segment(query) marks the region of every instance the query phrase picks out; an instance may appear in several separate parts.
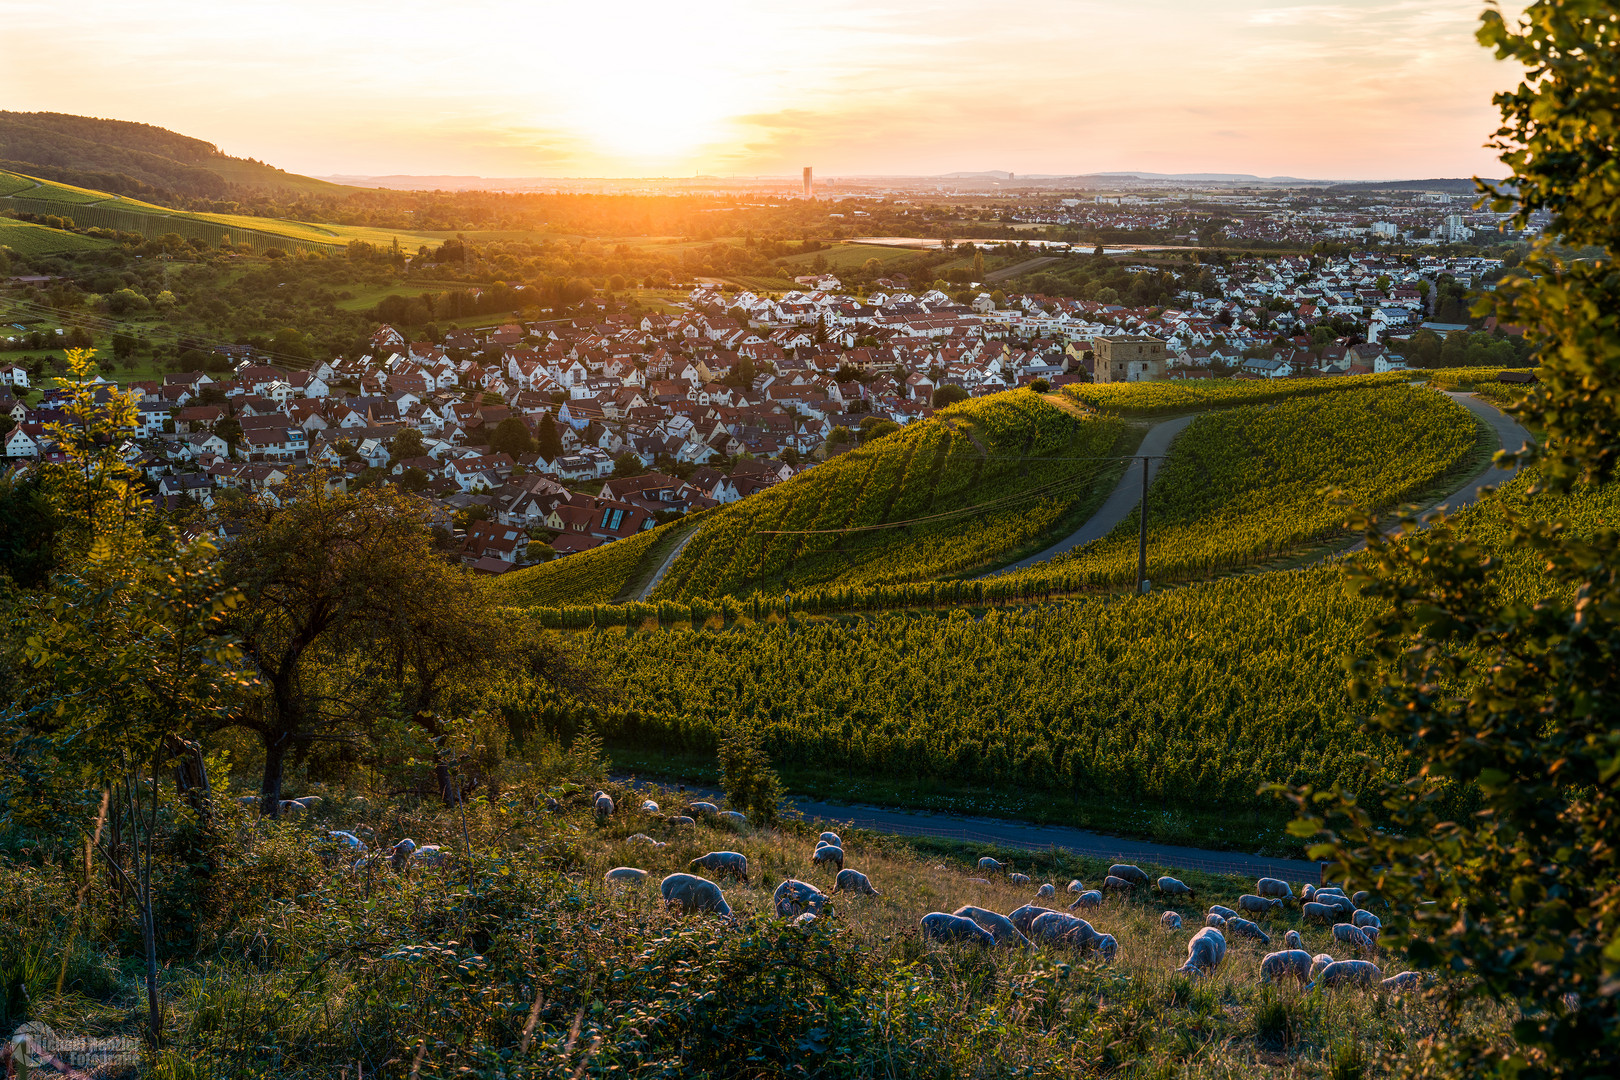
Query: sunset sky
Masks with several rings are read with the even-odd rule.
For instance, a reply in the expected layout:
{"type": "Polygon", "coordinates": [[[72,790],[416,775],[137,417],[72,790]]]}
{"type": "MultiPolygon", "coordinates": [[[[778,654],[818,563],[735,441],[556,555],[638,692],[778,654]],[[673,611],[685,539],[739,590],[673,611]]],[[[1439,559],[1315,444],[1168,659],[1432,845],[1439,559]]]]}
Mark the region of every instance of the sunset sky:
{"type": "Polygon", "coordinates": [[[496,177],[787,174],[813,163],[819,175],[926,174],[987,169],[1064,174],[1096,171],[1225,172],[1340,179],[1499,175],[1501,168],[1481,145],[1494,128],[1491,94],[1514,83],[1515,68],[1499,64],[1473,40],[1481,0],[1348,0],[1331,4],[1262,0],[1036,0],[1004,5],[965,0],[603,0],[581,2],[277,0],[76,0],[69,12],[47,0],[0,0],[0,107],[139,120],[217,143],[222,150],[307,174],[464,174],[496,177]]]}

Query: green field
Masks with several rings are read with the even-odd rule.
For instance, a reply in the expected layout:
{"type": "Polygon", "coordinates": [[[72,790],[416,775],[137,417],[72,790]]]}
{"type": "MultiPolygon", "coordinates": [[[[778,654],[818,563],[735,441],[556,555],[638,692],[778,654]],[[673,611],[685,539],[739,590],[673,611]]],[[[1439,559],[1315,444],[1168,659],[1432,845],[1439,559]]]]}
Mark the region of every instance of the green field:
{"type": "Polygon", "coordinates": [[[915,259],[919,252],[915,250],[881,245],[840,244],[817,252],[810,252],[786,256],[777,261],[796,275],[810,272],[811,265],[819,257],[823,258],[831,271],[858,269],[870,259],[876,259],[884,265],[902,263],[915,259]]]}
{"type": "Polygon", "coordinates": [[[111,246],[111,241],[77,234],[0,216],[0,245],[22,255],[40,255],[95,250],[111,246]]]}
{"type": "Polygon", "coordinates": [[[1387,374],[1311,379],[1249,380],[1218,379],[1106,384],[1072,384],[1061,388],[1064,394],[1078,403],[1110,413],[1132,416],[1160,416],[1198,409],[1262,403],[1373,386],[1392,386],[1406,383],[1409,379],[1404,373],[1392,372],[1387,374]]]}
{"type": "Polygon", "coordinates": [[[672,522],[627,539],[614,541],[598,548],[503,575],[494,582],[506,601],[526,607],[607,604],[627,600],[656,569],[673,545],[695,525],[685,520],[672,522]]]}

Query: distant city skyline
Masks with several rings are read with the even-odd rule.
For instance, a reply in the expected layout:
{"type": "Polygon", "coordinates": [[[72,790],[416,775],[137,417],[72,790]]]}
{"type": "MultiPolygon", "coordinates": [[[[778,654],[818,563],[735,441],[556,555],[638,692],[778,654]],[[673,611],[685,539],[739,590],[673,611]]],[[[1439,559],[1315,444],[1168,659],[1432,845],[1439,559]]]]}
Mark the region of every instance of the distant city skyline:
{"type": "Polygon", "coordinates": [[[806,160],[823,176],[923,176],[999,170],[1022,176],[1114,172],[1225,173],[1351,181],[1502,173],[1485,142],[1497,125],[1490,95],[1514,85],[1517,68],[1499,64],[1473,40],[1480,0],[1341,0],[1335,4],[1265,0],[1136,0],[1128,6],[1085,0],[1036,0],[1005,13],[963,0],[821,0],[695,0],[682,6],[632,0],[562,8],[503,0],[473,0],[450,11],[422,0],[400,0],[387,11],[345,0],[244,0],[225,9],[195,0],[81,0],[71,20],[42,0],[0,0],[7,38],[0,99],[11,110],[68,112],[149,123],[213,142],[224,151],[310,175],[464,175],[494,177],[798,176],[806,160]]]}

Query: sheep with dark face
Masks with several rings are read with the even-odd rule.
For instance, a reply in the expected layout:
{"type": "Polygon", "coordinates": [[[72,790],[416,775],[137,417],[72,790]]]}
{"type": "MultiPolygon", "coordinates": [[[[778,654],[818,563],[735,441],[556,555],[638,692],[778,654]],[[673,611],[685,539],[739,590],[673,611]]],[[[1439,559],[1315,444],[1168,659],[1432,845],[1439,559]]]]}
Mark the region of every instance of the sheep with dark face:
{"type": "Polygon", "coordinates": [[[387,855],[394,870],[403,872],[417,848],[416,842],[410,838],[403,838],[388,849],[387,855]]]}
{"type": "Polygon", "coordinates": [[[1359,890],[1351,898],[1352,904],[1357,908],[1365,908],[1372,898],[1371,892],[1365,890],[1359,890]]]}
{"type": "Polygon", "coordinates": [[[628,867],[616,867],[605,872],[604,879],[606,883],[638,884],[646,880],[649,875],[647,871],[638,868],[628,867]]]}
{"type": "Polygon", "coordinates": [[[876,897],[881,894],[874,888],[865,874],[853,869],[842,869],[838,872],[835,882],[834,893],[845,892],[851,892],[876,897]]]}
{"type": "Polygon", "coordinates": [[[1329,963],[1322,968],[1311,984],[1306,986],[1307,992],[1319,986],[1326,990],[1346,986],[1370,986],[1375,982],[1382,982],[1382,970],[1377,965],[1365,960],[1341,960],[1329,963]]]}
{"type": "Polygon", "coordinates": [[[1171,911],[1164,911],[1161,916],[1161,924],[1165,929],[1172,930],[1179,930],[1182,926],[1182,918],[1178,913],[1171,911]]]}
{"type": "Polygon", "coordinates": [[[1118,951],[1118,941],[1112,934],[1101,934],[1092,944],[1092,951],[1106,962],[1112,962],[1118,951]]]}
{"type": "Polygon", "coordinates": [[[748,859],[739,852],[724,851],[711,852],[691,861],[688,868],[706,870],[717,878],[726,874],[745,883],[749,882],[748,871],[748,859]]]}
{"type": "Polygon", "coordinates": [[[1034,920],[1051,909],[1039,905],[1031,904],[1022,906],[1010,913],[1008,917],[1021,934],[1029,936],[1034,920]]]}
{"type": "Polygon", "coordinates": [[[1070,910],[1081,908],[1100,907],[1103,901],[1103,893],[1098,890],[1089,890],[1081,893],[1070,906],[1070,910]]]}
{"type": "Polygon", "coordinates": [[[1144,871],[1132,864],[1114,864],[1108,869],[1107,876],[1122,879],[1133,885],[1146,886],[1150,884],[1150,880],[1144,871]]]}
{"type": "Polygon", "coordinates": [[[955,916],[970,919],[993,937],[998,945],[1006,947],[1032,948],[1032,943],[1015,925],[1010,919],[993,911],[972,905],[965,905],[954,912],[955,916]]]}
{"type": "Polygon", "coordinates": [[[792,919],[807,912],[819,915],[831,905],[831,898],[825,894],[815,885],[794,879],[789,879],[782,882],[773,893],[773,905],[779,917],[792,919]]]}
{"type": "Polygon", "coordinates": [[[1187,948],[1187,960],[1178,970],[1189,974],[1206,975],[1211,973],[1221,965],[1226,955],[1227,945],[1225,938],[1219,930],[1212,927],[1204,927],[1189,940],[1187,948]]]}
{"type": "Polygon", "coordinates": [[[1286,881],[1275,878],[1265,877],[1257,880],[1256,894],[1262,897],[1284,900],[1294,899],[1291,887],[1286,881]]]}
{"type": "Polygon", "coordinates": [[[593,800],[593,810],[596,817],[600,820],[604,820],[612,815],[615,807],[613,799],[604,792],[597,792],[593,800]]]}
{"type": "Polygon", "coordinates": [[[1157,891],[1164,896],[1191,898],[1195,896],[1195,891],[1177,878],[1162,875],[1156,882],[1157,891]]]}
{"type": "Polygon", "coordinates": [[[843,869],[844,854],[841,848],[828,844],[821,844],[815,850],[812,857],[813,863],[818,866],[829,866],[839,870],[843,869]]]}
{"type": "Polygon", "coordinates": [[[1261,966],[1261,983],[1268,983],[1286,978],[1296,979],[1302,985],[1310,981],[1312,957],[1308,951],[1296,949],[1268,953],[1263,959],[1261,966]]]}
{"type": "Polygon", "coordinates": [[[942,912],[933,912],[924,916],[920,921],[921,934],[925,939],[949,943],[967,943],[990,947],[995,945],[995,938],[971,919],[942,912]]]}
{"type": "Polygon", "coordinates": [[[683,914],[710,912],[729,917],[732,912],[719,885],[702,877],[684,873],[674,873],[663,879],[660,886],[660,892],[665,904],[678,908],[683,914]]]}
{"type": "Polygon", "coordinates": [[[1244,918],[1239,917],[1227,920],[1226,931],[1232,935],[1248,937],[1260,942],[1264,945],[1269,945],[1271,939],[1257,924],[1244,918]]]}

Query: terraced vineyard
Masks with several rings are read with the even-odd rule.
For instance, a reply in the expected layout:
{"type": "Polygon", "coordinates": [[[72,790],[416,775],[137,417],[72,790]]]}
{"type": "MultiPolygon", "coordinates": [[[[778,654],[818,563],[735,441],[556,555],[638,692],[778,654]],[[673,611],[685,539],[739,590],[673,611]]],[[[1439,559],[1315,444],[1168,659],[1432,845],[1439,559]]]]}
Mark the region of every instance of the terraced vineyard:
{"type": "Polygon", "coordinates": [[[642,570],[649,555],[675,531],[689,527],[691,522],[672,522],[628,539],[614,541],[586,552],[503,575],[494,583],[514,604],[539,607],[605,604],[622,595],[633,578],[642,570]]]}
{"type": "Polygon", "coordinates": [[[1314,379],[1248,380],[1216,379],[1113,384],[1074,384],[1063,387],[1063,393],[1078,403],[1110,413],[1133,416],[1153,416],[1199,409],[1263,403],[1378,386],[1400,385],[1408,380],[1404,373],[1393,372],[1385,374],[1314,379]]]}
{"type": "Polygon", "coordinates": [[[0,217],[0,247],[5,247],[23,255],[33,255],[92,250],[112,246],[109,241],[3,217],[0,217]]]}
{"type": "Polygon", "coordinates": [[[756,588],[801,590],[832,581],[863,585],[931,579],[993,565],[1093,509],[1108,492],[1121,464],[1114,457],[1131,449],[1134,434],[1119,420],[1077,416],[1025,390],[964,402],[868,446],[848,452],[789,481],[715,513],[677,559],[653,598],[672,600],[746,593],[756,588]]]}
{"type": "MultiPolygon", "coordinates": [[[[1285,400],[1275,404],[1219,410],[1202,415],[1176,440],[1149,496],[1148,577],[1154,581],[1176,581],[1205,576],[1271,559],[1339,534],[1344,511],[1320,494],[1328,487],[1343,491],[1356,504],[1385,511],[1427,490],[1473,456],[1478,436],[1476,421],[1465,408],[1431,390],[1402,383],[1285,400]]],[[[1109,536],[1078,551],[1009,577],[1045,578],[1059,573],[1081,584],[1109,585],[1132,582],[1137,572],[1139,517],[1135,512],[1109,536]]]]}

